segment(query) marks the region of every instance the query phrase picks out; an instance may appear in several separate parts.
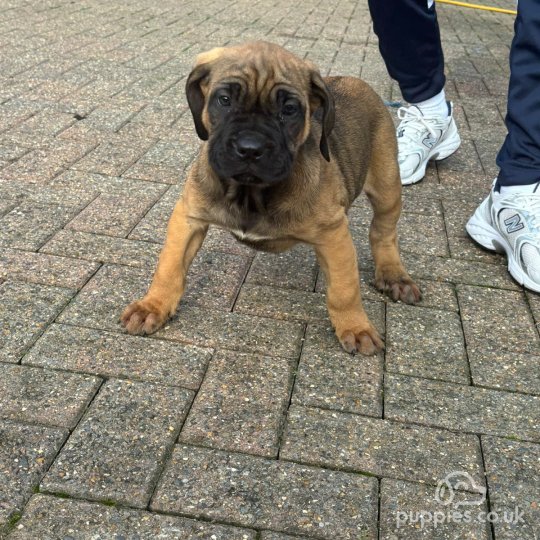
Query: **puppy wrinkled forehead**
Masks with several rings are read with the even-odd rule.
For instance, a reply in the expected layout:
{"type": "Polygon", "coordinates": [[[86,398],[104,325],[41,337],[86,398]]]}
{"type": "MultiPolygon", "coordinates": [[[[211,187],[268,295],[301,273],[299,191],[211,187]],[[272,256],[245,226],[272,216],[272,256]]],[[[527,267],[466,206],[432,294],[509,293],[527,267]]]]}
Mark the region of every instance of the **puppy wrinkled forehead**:
{"type": "Polygon", "coordinates": [[[214,49],[203,54],[198,57],[197,62],[211,63],[219,58],[219,62],[215,63],[211,75],[211,86],[226,82],[237,82],[244,86],[246,95],[255,96],[264,99],[268,99],[276,88],[283,87],[290,87],[301,93],[309,89],[310,74],[314,67],[309,63],[304,61],[288,51],[276,45],[264,42],[255,42],[249,46],[243,45],[232,47],[214,49]]]}

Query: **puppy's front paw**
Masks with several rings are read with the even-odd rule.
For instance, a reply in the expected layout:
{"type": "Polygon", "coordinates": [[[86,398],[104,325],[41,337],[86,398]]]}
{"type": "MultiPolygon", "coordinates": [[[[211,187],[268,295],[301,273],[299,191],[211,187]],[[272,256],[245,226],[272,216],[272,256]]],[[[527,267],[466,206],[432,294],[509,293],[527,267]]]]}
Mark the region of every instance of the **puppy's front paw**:
{"type": "Polygon", "coordinates": [[[410,304],[417,304],[422,298],[422,294],[420,289],[406,272],[394,272],[384,271],[376,274],[375,285],[377,289],[386,294],[394,301],[400,300],[405,303],[410,304]]]}
{"type": "Polygon", "coordinates": [[[150,334],[162,327],[168,318],[168,313],[151,302],[143,299],[132,303],[126,308],[121,316],[121,321],[128,333],[136,335],[150,334]]]}
{"type": "Polygon", "coordinates": [[[384,349],[384,343],[377,330],[368,322],[367,324],[357,326],[353,328],[345,330],[338,334],[338,338],[343,348],[349,353],[354,354],[357,352],[369,356],[377,353],[384,349]]]}

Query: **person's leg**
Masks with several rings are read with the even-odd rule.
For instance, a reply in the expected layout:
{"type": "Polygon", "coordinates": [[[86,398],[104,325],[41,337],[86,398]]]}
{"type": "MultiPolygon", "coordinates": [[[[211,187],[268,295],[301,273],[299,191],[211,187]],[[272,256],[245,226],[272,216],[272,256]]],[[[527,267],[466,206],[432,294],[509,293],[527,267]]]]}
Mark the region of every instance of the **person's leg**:
{"type": "Polygon", "coordinates": [[[373,22],[374,30],[378,37],[380,51],[390,76],[398,82],[404,99],[410,103],[418,103],[434,97],[445,88],[444,60],[435,6],[428,7],[428,0],[369,0],[369,7],[373,22]]]}
{"type": "Polygon", "coordinates": [[[510,56],[511,72],[508,97],[508,110],[506,120],[508,134],[497,157],[497,164],[500,168],[499,175],[489,196],[483,201],[467,224],[467,231],[472,238],[486,248],[506,252],[508,259],[508,267],[511,274],[519,283],[532,290],[540,293],[540,4],[535,0],[519,0],[515,31],[510,56]]]}
{"type": "Polygon", "coordinates": [[[379,39],[379,48],[390,76],[398,81],[404,99],[412,105],[401,109],[397,112],[402,121],[397,130],[399,150],[399,160],[401,180],[403,184],[411,184],[423,179],[428,161],[434,159],[444,159],[456,151],[460,144],[460,139],[452,114],[452,105],[446,101],[444,90],[445,79],[444,68],[444,60],[435,6],[431,0],[369,0],[369,6],[373,21],[374,30],[379,39]]]}
{"type": "Polygon", "coordinates": [[[510,67],[511,71],[508,95],[508,103],[506,121],[508,133],[503,145],[497,157],[497,164],[500,169],[496,188],[501,186],[528,185],[540,180],[540,3],[533,0],[520,0],[515,25],[515,33],[510,54],[510,67]]]}

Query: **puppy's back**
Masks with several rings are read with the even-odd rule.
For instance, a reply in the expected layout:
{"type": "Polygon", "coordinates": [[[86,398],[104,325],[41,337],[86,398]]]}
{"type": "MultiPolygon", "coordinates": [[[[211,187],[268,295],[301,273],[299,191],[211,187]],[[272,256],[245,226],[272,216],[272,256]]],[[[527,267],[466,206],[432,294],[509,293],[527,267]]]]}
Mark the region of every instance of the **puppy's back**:
{"type": "Polygon", "coordinates": [[[363,187],[373,152],[382,140],[392,159],[397,159],[397,147],[394,124],[382,100],[370,86],[359,78],[351,77],[328,77],[324,80],[335,99],[335,124],[329,139],[329,145],[331,153],[338,165],[351,198],[350,203],[357,197],[363,187]]]}

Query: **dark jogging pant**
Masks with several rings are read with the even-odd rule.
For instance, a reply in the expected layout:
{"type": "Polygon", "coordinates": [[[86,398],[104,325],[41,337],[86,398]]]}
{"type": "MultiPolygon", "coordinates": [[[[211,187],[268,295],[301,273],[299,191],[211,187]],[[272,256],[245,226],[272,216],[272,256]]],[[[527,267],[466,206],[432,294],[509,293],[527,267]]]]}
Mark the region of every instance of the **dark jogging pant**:
{"type": "MultiPolygon", "coordinates": [[[[506,122],[508,134],[497,157],[497,164],[500,169],[498,185],[530,184],[540,180],[540,2],[536,0],[519,0],[517,16],[515,22],[515,32],[510,54],[510,78],[506,122]]],[[[445,82],[443,54],[435,6],[428,7],[428,0],[368,0],[375,32],[379,39],[379,47],[390,76],[398,82],[404,99],[412,104],[431,98],[442,90],[445,82]]]]}

